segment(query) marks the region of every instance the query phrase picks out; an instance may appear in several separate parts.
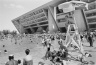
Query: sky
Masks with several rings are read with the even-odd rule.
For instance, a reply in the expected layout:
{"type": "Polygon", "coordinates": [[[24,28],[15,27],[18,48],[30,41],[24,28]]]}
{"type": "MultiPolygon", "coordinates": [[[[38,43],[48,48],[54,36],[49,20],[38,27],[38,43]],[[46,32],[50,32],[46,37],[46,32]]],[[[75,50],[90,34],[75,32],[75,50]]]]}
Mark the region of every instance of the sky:
{"type": "Polygon", "coordinates": [[[17,30],[14,25],[11,21],[12,20],[18,17],[19,16],[20,16],[38,7],[52,0],[0,0],[0,31],[5,30],[10,30],[11,31],[16,30],[17,32],[17,30]]]}

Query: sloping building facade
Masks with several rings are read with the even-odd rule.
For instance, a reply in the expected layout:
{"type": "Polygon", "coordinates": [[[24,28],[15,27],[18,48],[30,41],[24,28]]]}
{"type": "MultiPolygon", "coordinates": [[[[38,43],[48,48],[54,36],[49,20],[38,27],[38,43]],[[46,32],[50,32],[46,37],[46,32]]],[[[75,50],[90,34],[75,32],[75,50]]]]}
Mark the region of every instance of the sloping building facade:
{"type": "Polygon", "coordinates": [[[37,8],[22,15],[12,20],[13,23],[19,32],[19,33],[23,34],[21,33],[25,33],[28,34],[41,32],[42,33],[44,31],[48,32],[48,30],[51,34],[52,33],[59,31],[62,32],[66,32],[66,26],[67,26],[66,22],[70,21],[74,21],[73,17],[74,18],[75,18],[76,23],[78,27],[79,31],[83,31],[87,29],[88,25],[86,22],[86,19],[84,13],[86,11],[80,10],[76,10],[74,14],[74,16],[73,16],[69,13],[65,13],[61,11],[63,10],[58,9],[58,5],[63,3],[69,0],[54,0],[41,6],[37,8]],[[70,17],[68,20],[66,17],[66,15],[70,17]]]}

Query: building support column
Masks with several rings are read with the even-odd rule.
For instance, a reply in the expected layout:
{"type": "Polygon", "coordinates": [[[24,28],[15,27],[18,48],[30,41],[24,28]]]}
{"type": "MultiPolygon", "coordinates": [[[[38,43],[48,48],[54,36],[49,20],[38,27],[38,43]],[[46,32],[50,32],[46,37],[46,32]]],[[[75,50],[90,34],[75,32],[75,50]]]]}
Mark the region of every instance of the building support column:
{"type": "Polygon", "coordinates": [[[48,25],[49,29],[49,33],[53,33],[58,31],[58,26],[57,28],[56,22],[54,18],[50,9],[50,6],[48,9],[48,23],[49,27],[48,25]]]}

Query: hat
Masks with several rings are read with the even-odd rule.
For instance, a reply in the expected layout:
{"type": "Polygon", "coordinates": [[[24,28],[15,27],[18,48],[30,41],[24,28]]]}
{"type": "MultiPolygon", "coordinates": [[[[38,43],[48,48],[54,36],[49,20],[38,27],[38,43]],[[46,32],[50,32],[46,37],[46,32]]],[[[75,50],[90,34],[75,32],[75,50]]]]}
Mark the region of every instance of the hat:
{"type": "Polygon", "coordinates": [[[8,55],[11,56],[15,56],[12,54],[8,55]]]}

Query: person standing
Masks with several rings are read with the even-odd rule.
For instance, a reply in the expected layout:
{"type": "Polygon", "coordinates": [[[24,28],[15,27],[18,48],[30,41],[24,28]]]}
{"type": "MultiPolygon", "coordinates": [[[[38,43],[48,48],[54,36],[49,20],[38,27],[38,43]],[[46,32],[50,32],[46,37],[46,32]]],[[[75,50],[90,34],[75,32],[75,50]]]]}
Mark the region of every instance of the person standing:
{"type": "Polygon", "coordinates": [[[90,47],[93,47],[93,39],[91,34],[89,34],[88,38],[89,44],[90,42],[90,47]]]}
{"type": "Polygon", "coordinates": [[[27,49],[25,50],[26,56],[23,60],[23,65],[33,65],[33,60],[31,55],[29,55],[30,51],[31,50],[27,49]]]}

